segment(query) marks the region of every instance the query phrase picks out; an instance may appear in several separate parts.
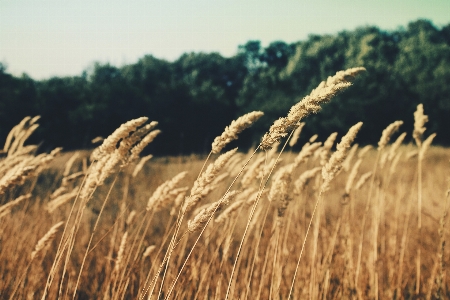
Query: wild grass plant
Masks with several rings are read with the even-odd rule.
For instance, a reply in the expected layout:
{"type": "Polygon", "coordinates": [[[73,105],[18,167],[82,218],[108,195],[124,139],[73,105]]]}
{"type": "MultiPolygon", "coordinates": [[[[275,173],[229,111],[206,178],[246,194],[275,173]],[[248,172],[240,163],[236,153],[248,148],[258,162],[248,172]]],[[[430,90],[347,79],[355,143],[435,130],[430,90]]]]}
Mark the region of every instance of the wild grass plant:
{"type": "Polygon", "coordinates": [[[417,108],[415,129],[401,128],[411,132],[416,145],[406,145],[407,133],[398,134],[402,121],[392,123],[381,133],[378,149],[353,143],[363,123],[354,124],[342,138],[332,132],[328,138],[313,137],[296,152],[292,150],[310,113],[316,113],[339,92],[349,87],[363,68],[352,68],[332,76],[292,107],[287,116],[275,121],[256,148],[247,153],[226,149],[229,143],[261,116],[262,112],[251,112],[234,121],[212,143],[211,152],[205,157],[139,157],[142,150],[159,135],[156,122],[149,122],[145,116],[123,124],[92,152],[84,151],[65,153],[58,149],[46,154],[36,155],[37,146],[24,144],[38,125],[38,118],[26,118],[12,130],[5,143],[0,164],[0,295],[6,299],[418,299],[444,299],[450,297],[450,279],[445,275],[450,252],[445,243],[449,237],[447,216],[450,202],[450,153],[448,149],[430,146],[435,133],[422,140],[426,121],[422,106],[417,108]]]}

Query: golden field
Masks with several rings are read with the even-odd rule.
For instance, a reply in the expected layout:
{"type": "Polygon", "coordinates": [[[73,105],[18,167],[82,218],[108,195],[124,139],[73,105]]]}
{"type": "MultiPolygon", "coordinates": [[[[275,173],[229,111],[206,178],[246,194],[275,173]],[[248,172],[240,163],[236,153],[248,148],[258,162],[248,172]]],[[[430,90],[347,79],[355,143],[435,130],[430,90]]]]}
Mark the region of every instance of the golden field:
{"type": "MultiPolygon", "coordinates": [[[[27,118],[13,130],[5,144],[0,164],[0,275],[0,296],[5,299],[316,299],[449,299],[450,281],[446,273],[450,252],[446,243],[450,236],[448,221],[450,178],[450,148],[428,147],[434,136],[425,131],[426,117],[418,106],[415,128],[401,128],[401,122],[389,125],[380,136],[380,143],[374,147],[361,147],[352,143],[361,125],[354,125],[345,136],[313,137],[296,152],[289,144],[302,127],[300,120],[291,119],[292,109],[287,118],[271,127],[259,146],[245,153],[234,150],[222,150],[231,139],[235,139],[242,121],[247,128],[251,123],[239,118],[214,142],[209,156],[141,158],[139,154],[159,133],[154,122],[148,123],[146,118],[135,119],[123,125],[93,151],[61,152],[59,148],[48,154],[35,154],[37,147],[23,144],[37,127],[37,118],[27,118]],[[408,133],[409,144],[403,143],[403,131],[408,133]]],[[[330,98],[348,82],[347,74],[330,78],[303,100],[330,98]]],[[[314,100],[313,113],[321,102],[314,100]]]]}

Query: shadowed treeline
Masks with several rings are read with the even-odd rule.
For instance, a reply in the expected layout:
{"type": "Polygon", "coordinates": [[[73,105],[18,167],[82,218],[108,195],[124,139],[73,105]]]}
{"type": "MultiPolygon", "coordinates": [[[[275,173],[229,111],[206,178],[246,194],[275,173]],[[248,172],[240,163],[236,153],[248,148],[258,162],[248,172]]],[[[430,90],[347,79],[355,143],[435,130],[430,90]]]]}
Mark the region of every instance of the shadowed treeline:
{"type": "Polygon", "coordinates": [[[434,143],[450,145],[450,135],[446,132],[450,126],[450,24],[440,28],[425,20],[418,20],[401,29],[389,32],[373,27],[362,27],[352,31],[344,31],[334,35],[310,35],[307,40],[291,44],[277,41],[265,48],[257,41],[250,41],[239,47],[236,56],[226,58],[216,53],[186,53],[175,61],[170,62],[147,55],[134,64],[118,67],[110,65],[95,64],[79,76],[58,78],[36,81],[26,75],[15,77],[9,74],[5,66],[0,64],[0,139],[4,140],[9,130],[26,115],[41,115],[41,126],[35,137],[34,143],[42,141],[44,149],[62,145],[66,149],[88,147],[92,138],[107,135],[125,121],[141,116],[157,121],[164,137],[151,152],[155,154],[186,154],[194,152],[208,152],[213,140],[231,120],[249,111],[260,110],[266,114],[236,144],[245,148],[257,142],[273,121],[279,117],[329,75],[341,70],[363,65],[368,71],[359,78],[359,83],[323,107],[319,117],[311,116],[307,121],[304,132],[324,136],[333,131],[343,132],[357,122],[362,120],[365,124],[357,143],[376,143],[381,130],[394,120],[403,120],[406,128],[412,128],[412,116],[418,103],[422,103],[430,118],[429,131],[438,133],[434,143]]]}

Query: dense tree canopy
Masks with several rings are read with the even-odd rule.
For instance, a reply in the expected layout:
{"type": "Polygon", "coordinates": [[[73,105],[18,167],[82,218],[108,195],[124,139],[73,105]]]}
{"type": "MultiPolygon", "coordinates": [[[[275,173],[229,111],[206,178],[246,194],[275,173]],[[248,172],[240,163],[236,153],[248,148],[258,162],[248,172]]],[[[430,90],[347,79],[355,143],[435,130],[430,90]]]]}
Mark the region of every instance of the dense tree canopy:
{"type": "Polygon", "coordinates": [[[291,44],[278,40],[264,48],[259,41],[250,41],[238,47],[236,56],[226,58],[216,53],[186,53],[172,63],[147,55],[134,64],[118,67],[107,64],[96,64],[79,76],[34,81],[25,74],[20,77],[9,75],[4,65],[0,64],[0,138],[4,140],[9,130],[26,115],[41,115],[40,128],[34,139],[43,142],[43,147],[63,146],[67,149],[89,147],[91,138],[108,135],[124,121],[144,115],[161,124],[157,127],[163,131],[159,141],[153,145],[151,151],[158,154],[182,154],[208,152],[212,141],[234,118],[253,110],[262,110],[266,115],[236,143],[245,148],[256,143],[275,119],[286,114],[290,107],[314,88],[323,80],[337,71],[362,65],[369,71],[357,80],[353,87],[337,97],[318,114],[306,119],[305,137],[317,133],[323,138],[333,131],[343,133],[356,122],[363,121],[364,125],[358,143],[376,143],[384,127],[396,120],[404,120],[403,131],[412,132],[413,113],[418,103],[423,103],[425,111],[429,116],[428,132],[438,132],[436,142],[450,145],[450,24],[440,28],[425,20],[418,20],[401,29],[389,32],[373,27],[362,27],[352,31],[344,31],[334,35],[310,35],[307,40],[291,44]]]}

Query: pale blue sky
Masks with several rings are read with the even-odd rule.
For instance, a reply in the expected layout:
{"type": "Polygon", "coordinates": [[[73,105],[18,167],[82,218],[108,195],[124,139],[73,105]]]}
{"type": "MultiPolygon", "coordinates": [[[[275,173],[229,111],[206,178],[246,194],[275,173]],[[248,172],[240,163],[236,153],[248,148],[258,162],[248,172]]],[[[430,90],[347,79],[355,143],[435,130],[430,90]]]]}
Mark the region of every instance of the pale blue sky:
{"type": "Polygon", "coordinates": [[[185,52],[218,52],[225,56],[231,56],[236,53],[238,45],[253,39],[261,40],[263,47],[276,40],[291,42],[307,39],[308,34],[333,34],[345,29],[352,30],[359,26],[374,25],[387,30],[393,30],[419,18],[428,18],[438,27],[450,23],[450,0],[301,0],[163,0],[159,1],[147,0],[80,0],[76,1],[60,0],[0,0],[0,62],[6,63],[9,72],[19,76],[23,71],[37,80],[53,76],[78,75],[95,61],[109,62],[117,66],[135,62],[145,54],[152,54],[159,58],[174,60],[185,52]]]}

